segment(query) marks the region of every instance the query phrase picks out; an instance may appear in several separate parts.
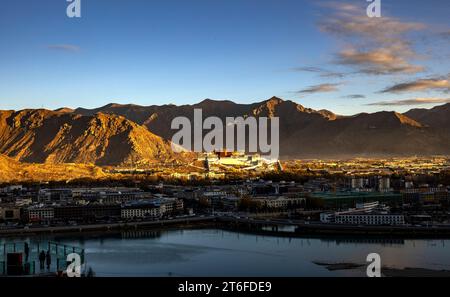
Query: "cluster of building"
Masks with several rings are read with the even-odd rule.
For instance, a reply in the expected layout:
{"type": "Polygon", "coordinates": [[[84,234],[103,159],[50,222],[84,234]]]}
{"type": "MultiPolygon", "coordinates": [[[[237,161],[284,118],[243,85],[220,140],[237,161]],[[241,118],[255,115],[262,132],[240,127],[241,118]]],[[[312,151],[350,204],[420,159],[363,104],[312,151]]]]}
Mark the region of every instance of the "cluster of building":
{"type": "Polygon", "coordinates": [[[304,206],[305,198],[304,188],[293,182],[289,183],[284,182],[278,183],[273,183],[269,181],[251,181],[249,180],[238,185],[219,185],[207,187],[195,187],[185,188],[181,191],[176,191],[175,196],[185,199],[186,204],[190,201],[201,201],[210,207],[218,210],[235,211],[239,210],[241,200],[250,200],[258,210],[282,210],[299,208],[304,206]]]}
{"type": "Polygon", "coordinates": [[[382,159],[376,158],[372,159],[368,158],[358,158],[346,160],[293,160],[284,162],[284,166],[286,170],[294,170],[298,172],[307,172],[333,174],[358,175],[366,176],[375,175],[390,175],[394,174],[401,175],[418,175],[422,174],[427,175],[431,175],[450,170],[450,158],[437,156],[422,158],[418,157],[408,158],[394,158],[382,159]]]}
{"type": "Polygon", "coordinates": [[[394,214],[390,212],[388,207],[377,202],[370,203],[360,203],[356,204],[356,208],[349,209],[345,211],[320,213],[320,221],[323,223],[330,223],[352,225],[386,225],[393,226],[405,224],[405,216],[401,214],[394,214]]]}
{"type": "Polygon", "coordinates": [[[35,224],[48,224],[56,222],[64,223],[77,222],[105,222],[121,220],[155,219],[182,214],[191,214],[196,210],[203,207],[202,211],[239,211],[242,200],[248,199],[260,210],[279,210],[296,209],[304,206],[305,198],[304,188],[293,182],[289,183],[276,183],[259,181],[247,181],[237,185],[225,185],[189,187],[185,186],[159,185],[148,187],[145,191],[138,188],[86,188],[30,189],[20,186],[12,186],[0,189],[0,221],[20,221],[35,224]]]}
{"type": "Polygon", "coordinates": [[[359,191],[369,191],[388,192],[392,191],[391,185],[390,178],[385,176],[370,176],[368,177],[352,177],[350,180],[350,185],[349,185],[352,190],[359,191]]]}
{"type": "Polygon", "coordinates": [[[402,196],[403,200],[403,203],[411,205],[415,205],[420,204],[422,205],[439,204],[447,202],[450,198],[448,189],[441,185],[437,187],[431,187],[427,184],[423,184],[417,187],[414,187],[413,183],[410,183],[405,189],[401,191],[402,196]]]}
{"type": "Polygon", "coordinates": [[[263,158],[258,154],[246,154],[243,152],[233,152],[222,151],[218,152],[205,153],[197,160],[204,161],[205,168],[209,171],[216,171],[224,168],[231,169],[229,168],[245,170],[268,169],[274,169],[278,166],[279,162],[277,161],[271,161],[263,158]]]}
{"type": "Polygon", "coordinates": [[[78,188],[56,189],[40,189],[36,190],[23,188],[19,186],[2,189],[0,208],[0,221],[20,221],[30,223],[72,222],[96,222],[100,220],[156,219],[184,212],[183,200],[160,194],[156,194],[132,188],[78,188]]]}
{"type": "Polygon", "coordinates": [[[259,173],[271,171],[283,171],[282,163],[278,160],[270,160],[263,157],[259,154],[248,154],[241,152],[215,151],[217,152],[211,152],[199,154],[198,158],[190,164],[181,168],[177,168],[177,172],[172,172],[170,176],[173,178],[180,179],[195,180],[208,179],[217,180],[227,178],[227,173],[234,172],[239,172],[247,174],[254,173],[259,173]]]}
{"type": "Polygon", "coordinates": [[[321,212],[320,220],[325,223],[375,225],[401,225],[413,215],[418,220],[433,220],[435,216],[440,216],[438,221],[446,221],[450,215],[450,188],[436,182],[432,184],[423,184],[410,178],[392,177],[384,175],[350,176],[336,178],[312,177],[304,181],[276,182],[257,179],[244,180],[233,183],[213,183],[204,186],[168,185],[160,184],[137,188],[85,188],[81,187],[77,188],[26,188],[19,185],[0,188],[0,221],[19,221],[38,224],[58,222],[101,222],[155,219],[184,214],[220,212],[262,212],[266,215],[272,213],[300,214],[304,210],[316,212],[317,216],[313,219],[317,221],[321,212]],[[382,205],[390,205],[397,213],[392,213],[382,205]]]}

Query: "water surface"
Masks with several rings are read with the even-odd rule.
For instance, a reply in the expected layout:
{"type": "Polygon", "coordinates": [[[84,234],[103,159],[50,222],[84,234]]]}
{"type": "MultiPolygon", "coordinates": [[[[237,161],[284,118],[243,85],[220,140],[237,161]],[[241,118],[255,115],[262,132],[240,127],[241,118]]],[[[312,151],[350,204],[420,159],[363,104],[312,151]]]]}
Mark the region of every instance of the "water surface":
{"type": "MultiPolygon", "coordinates": [[[[97,276],[178,276],[182,277],[193,276],[275,277],[290,276],[365,276],[365,269],[353,270],[329,271],[324,267],[316,265],[313,261],[332,263],[364,263],[368,253],[379,253],[382,260],[382,265],[399,268],[416,267],[440,270],[450,270],[450,240],[403,240],[399,239],[391,240],[372,239],[366,240],[352,238],[344,239],[292,238],[255,235],[212,229],[163,231],[140,231],[98,236],[42,238],[27,238],[32,241],[51,240],[84,248],[87,263],[95,272],[97,276]]],[[[24,240],[22,239],[2,239],[2,242],[24,240]]]]}

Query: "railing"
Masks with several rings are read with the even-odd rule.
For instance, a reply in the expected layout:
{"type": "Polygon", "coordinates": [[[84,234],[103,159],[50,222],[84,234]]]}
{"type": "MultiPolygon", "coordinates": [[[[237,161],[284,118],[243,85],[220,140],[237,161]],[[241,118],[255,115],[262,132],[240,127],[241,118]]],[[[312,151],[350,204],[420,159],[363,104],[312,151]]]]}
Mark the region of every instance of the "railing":
{"type": "Polygon", "coordinates": [[[32,275],[36,274],[36,272],[35,261],[31,261],[23,264],[23,270],[22,270],[24,275],[32,275]]]}
{"type": "Polygon", "coordinates": [[[70,246],[54,242],[49,242],[48,245],[48,250],[50,250],[50,253],[56,255],[57,260],[64,262],[66,261],[68,255],[72,253],[76,253],[76,254],[80,255],[81,260],[81,264],[84,264],[84,249],[77,247],[70,246]]]}
{"type": "Polygon", "coordinates": [[[13,242],[0,245],[0,275],[6,275],[12,271],[14,275],[18,274],[23,275],[34,275],[37,273],[54,273],[64,271],[67,267],[67,256],[72,253],[76,253],[80,256],[82,266],[85,262],[85,256],[84,249],[55,242],[36,242],[32,243],[18,242],[13,242]],[[12,253],[20,254],[22,255],[17,266],[11,263],[10,267],[8,263],[8,254],[12,253]],[[47,258],[44,262],[42,267],[40,264],[39,255],[43,250],[45,253],[50,252],[50,265],[47,267],[47,258]],[[27,243],[28,245],[28,253],[25,252],[27,243]],[[36,264],[40,267],[36,268],[36,264]]]}

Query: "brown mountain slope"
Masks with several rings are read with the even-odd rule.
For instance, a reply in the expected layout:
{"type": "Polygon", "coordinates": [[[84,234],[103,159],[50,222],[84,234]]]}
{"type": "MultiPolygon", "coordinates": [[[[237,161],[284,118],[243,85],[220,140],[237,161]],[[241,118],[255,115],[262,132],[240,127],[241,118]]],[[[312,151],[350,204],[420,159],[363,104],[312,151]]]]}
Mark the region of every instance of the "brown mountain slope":
{"type": "Polygon", "coordinates": [[[22,162],[59,164],[60,163],[90,163],[100,165],[113,165],[126,164],[134,162],[148,163],[169,160],[175,157],[168,142],[153,134],[143,127],[123,117],[115,115],[108,115],[100,113],[90,116],[82,116],[74,113],[58,112],[46,110],[23,110],[18,112],[10,111],[0,112],[0,153],[4,154],[22,162]]]}
{"type": "Polygon", "coordinates": [[[12,159],[0,154],[0,182],[2,182],[9,181],[13,179],[17,176],[18,168],[18,162],[12,159]]]}
{"type": "Polygon", "coordinates": [[[421,123],[435,130],[444,131],[450,134],[450,103],[441,106],[437,106],[431,109],[413,109],[405,113],[404,115],[421,123]]]}
{"type": "Polygon", "coordinates": [[[361,114],[351,117],[347,117],[321,124],[298,129],[289,140],[281,143],[281,147],[284,147],[284,155],[291,156],[312,157],[323,156],[321,157],[388,156],[427,155],[436,154],[448,154],[450,150],[448,139],[437,136],[419,123],[395,112],[380,112],[372,114],[361,114]]]}
{"type": "Polygon", "coordinates": [[[0,154],[0,182],[23,181],[65,181],[78,178],[103,178],[107,176],[102,170],[102,169],[93,165],[79,164],[62,164],[58,165],[48,164],[33,164],[21,163],[11,158],[0,154]]]}

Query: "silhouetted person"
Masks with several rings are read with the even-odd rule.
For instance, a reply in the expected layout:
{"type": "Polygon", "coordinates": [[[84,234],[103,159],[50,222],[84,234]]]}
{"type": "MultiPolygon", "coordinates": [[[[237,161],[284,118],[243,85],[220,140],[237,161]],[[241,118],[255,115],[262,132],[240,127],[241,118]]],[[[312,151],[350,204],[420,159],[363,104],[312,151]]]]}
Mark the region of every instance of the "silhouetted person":
{"type": "Polygon", "coordinates": [[[45,252],[42,250],[39,255],[40,268],[41,270],[45,268],[44,266],[45,262],[46,256],[45,252]]]}
{"type": "Polygon", "coordinates": [[[51,261],[51,257],[50,250],[48,250],[46,254],[46,261],[48,271],[50,269],[51,261]]]}
{"type": "Polygon", "coordinates": [[[24,245],[25,261],[28,262],[29,254],[29,247],[28,243],[25,243],[24,245]]]}

